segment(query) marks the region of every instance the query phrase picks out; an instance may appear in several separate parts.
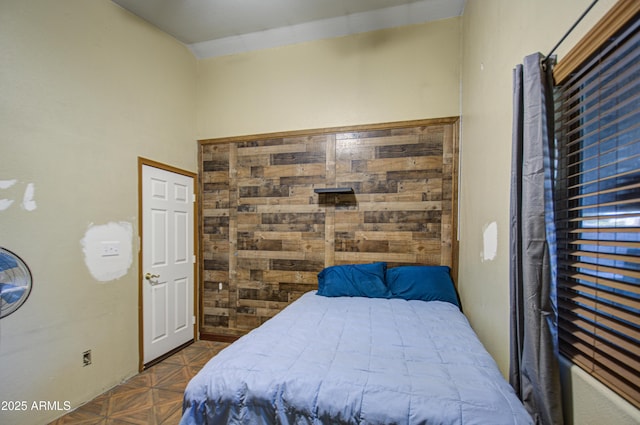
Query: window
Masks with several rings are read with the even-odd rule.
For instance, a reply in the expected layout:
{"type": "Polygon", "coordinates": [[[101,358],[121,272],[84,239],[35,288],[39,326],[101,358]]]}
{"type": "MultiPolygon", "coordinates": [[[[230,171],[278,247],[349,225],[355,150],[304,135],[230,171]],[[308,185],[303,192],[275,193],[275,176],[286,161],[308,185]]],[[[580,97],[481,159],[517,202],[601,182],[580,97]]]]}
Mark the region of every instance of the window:
{"type": "Polygon", "coordinates": [[[561,353],[636,406],[640,407],[640,41],[639,21],[636,14],[612,36],[556,86],[555,125],[558,160],[555,198],[558,260],[557,287],[559,343],[561,353]]]}

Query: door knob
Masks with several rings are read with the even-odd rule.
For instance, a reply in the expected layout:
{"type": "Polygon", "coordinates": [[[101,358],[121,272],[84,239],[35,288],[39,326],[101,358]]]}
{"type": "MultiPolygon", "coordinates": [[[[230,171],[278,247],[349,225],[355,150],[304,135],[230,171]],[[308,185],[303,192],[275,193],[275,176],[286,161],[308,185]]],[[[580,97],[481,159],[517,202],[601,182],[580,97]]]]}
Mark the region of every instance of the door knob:
{"type": "Polygon", "coordinates": [[[144,276],[146,280],[150,280],[155,278],[159,278],[161,276],[158,274],[152,274],[148,272],[144,276]]]}

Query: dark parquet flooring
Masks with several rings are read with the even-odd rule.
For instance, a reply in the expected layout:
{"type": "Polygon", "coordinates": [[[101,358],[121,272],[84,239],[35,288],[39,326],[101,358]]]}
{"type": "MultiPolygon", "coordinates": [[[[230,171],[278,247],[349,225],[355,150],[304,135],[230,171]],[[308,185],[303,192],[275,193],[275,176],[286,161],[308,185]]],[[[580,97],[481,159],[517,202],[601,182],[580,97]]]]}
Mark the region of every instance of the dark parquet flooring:
{"type": "Polygon", "coordinates": [[[183,392],[188,382],[204,365],[211,357],[230,344],[210,341],[197,341],[186,348],[135,376],[118,386],[97,397],[93,400],[51,423],[50,425],[77,424],[114,425],[140,424],[145,425],[178,425],[181,416],[183,392]]]}

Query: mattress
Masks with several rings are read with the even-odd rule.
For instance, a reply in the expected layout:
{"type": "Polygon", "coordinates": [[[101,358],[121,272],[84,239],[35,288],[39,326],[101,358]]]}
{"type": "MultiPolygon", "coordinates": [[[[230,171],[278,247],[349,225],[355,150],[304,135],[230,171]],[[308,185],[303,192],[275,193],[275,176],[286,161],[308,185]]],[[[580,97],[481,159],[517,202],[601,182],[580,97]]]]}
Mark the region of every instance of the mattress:
{"type": "Polygon", "coordinates": [[[260,327],[250,332],[212,358],[190,382],[185,391],[181,424],[529,424],[532,420],[457,306],[447,302],[357,297],[324,297],[311,290],[260,327]]]}

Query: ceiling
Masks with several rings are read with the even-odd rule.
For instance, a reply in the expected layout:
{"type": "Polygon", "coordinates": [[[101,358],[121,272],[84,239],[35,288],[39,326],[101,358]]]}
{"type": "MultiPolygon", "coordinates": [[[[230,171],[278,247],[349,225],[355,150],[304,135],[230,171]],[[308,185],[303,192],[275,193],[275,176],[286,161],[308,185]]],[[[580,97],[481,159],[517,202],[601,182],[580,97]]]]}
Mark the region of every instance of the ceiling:
{"type": "Polygon", "coordinates": [[[169,34],[186,45],[199,58],[206,58],[353,34],[381,29],[414,24],[462,15],[465,0],[112,0],[117,4],[169,34]]]}

